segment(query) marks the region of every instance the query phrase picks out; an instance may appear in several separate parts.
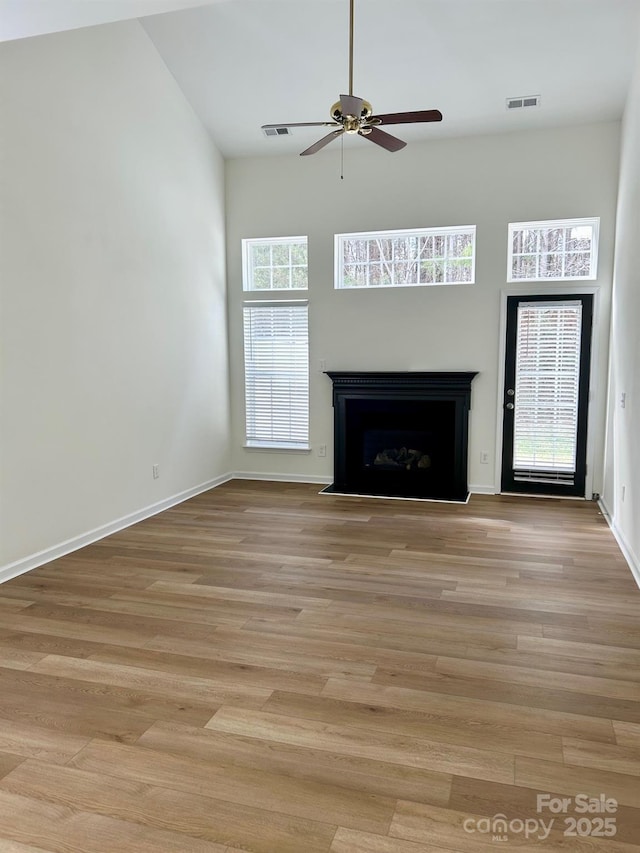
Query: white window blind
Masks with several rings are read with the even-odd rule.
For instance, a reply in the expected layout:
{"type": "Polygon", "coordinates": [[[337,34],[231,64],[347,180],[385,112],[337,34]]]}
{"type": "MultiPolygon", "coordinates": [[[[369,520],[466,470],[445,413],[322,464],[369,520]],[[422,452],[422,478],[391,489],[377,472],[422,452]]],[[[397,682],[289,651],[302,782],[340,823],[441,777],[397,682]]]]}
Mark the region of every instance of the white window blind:
{"type": "Polygon", "coordinates": [[[518,309],[513,466],[516,479],[570,480],[576,469],[576,443],[579,389],[582,310],[581,301],[521,303],[518,309]]]}
{"type": "Polygon", "coordinates": [[[244,333],[246,432],[247,445],[257,447],[308,448],[309,391],[308,342],[308,309],[306,304],[262,304],[244,305],[244,333]]]}

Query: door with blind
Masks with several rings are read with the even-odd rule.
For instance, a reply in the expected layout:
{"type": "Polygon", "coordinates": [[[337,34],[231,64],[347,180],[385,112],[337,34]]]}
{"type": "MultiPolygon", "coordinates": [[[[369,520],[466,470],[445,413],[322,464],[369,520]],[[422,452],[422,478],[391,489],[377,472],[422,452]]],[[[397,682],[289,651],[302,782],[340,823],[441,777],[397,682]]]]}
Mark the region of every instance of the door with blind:
{"type": "Polygon", "coordinates": [[[589,295],[554,296],[511,296],[507,301],[505,383],[503,395],[503,412],[502,491],[577,496],[585,496],[587,426],[593,297],[589,295]]]}

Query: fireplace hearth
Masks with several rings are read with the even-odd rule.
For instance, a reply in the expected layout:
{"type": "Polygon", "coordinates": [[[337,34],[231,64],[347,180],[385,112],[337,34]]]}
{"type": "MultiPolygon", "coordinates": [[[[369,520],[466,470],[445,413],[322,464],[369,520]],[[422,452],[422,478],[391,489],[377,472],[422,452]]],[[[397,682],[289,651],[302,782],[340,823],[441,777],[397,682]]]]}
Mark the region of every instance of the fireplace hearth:
{"type": "Polygon", "coordinates": [[[466,501],[468,496],[467,473],[468,416],[470,409],[471,384],[476,372],[332,372],[327,372],[333,383],[334,429],[334,482],[328,491],[364,495],[466,501]]]}

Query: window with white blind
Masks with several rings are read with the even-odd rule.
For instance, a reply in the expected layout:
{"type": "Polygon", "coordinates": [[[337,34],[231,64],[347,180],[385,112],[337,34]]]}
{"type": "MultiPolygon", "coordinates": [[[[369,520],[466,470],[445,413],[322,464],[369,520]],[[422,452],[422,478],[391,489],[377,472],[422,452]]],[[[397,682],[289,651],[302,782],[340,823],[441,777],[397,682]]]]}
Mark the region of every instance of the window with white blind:
{"type": "Polygon", "coordinates": [[[308,352],[308,307],[306,302],[259,302],[244,304],[244,352],[246,419],[246,443],[248,447],[296,449],[309,449],[309,375],[308,352]]]}
{"type": "Polygon", "coordinates": [[[335,255],[336,261],[335,288],[340,289],[467,284],[475,282],[475,246],[476,226],[456,226],[396,231],[369,232],[338,234],[335,238],[335,255]]]}
{"type": "Polygon", "coordinates": [[[590,280],[596,279],[599,218],[581,218],[583,219],[509,223],[508,281],[553,281],[577,279],[590,280]]]}
{"type": "Polygon", "coordinates": [[[513,460],[514,476],[516,480],[559,481],[571,482],[576,468],[576,444],[580,382],[582,303],[578,300],[550,301],[521,302],[518,307],[517,328],[513,460]]]}

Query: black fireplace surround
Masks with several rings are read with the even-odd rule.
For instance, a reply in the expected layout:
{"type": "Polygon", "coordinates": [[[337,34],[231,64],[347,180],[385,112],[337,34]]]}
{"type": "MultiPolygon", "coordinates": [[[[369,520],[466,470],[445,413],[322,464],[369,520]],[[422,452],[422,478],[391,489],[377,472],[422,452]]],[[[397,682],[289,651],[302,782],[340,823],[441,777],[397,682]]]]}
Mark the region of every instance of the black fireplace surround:
{"type": "Polygon", "coordinates": [[[327,491],[353,494],[462,501],[467,499],[468,416],[470,409],[471,383],[477,372],[327,372],[333,383],[334,429],[334,483],[327,491]]]}

